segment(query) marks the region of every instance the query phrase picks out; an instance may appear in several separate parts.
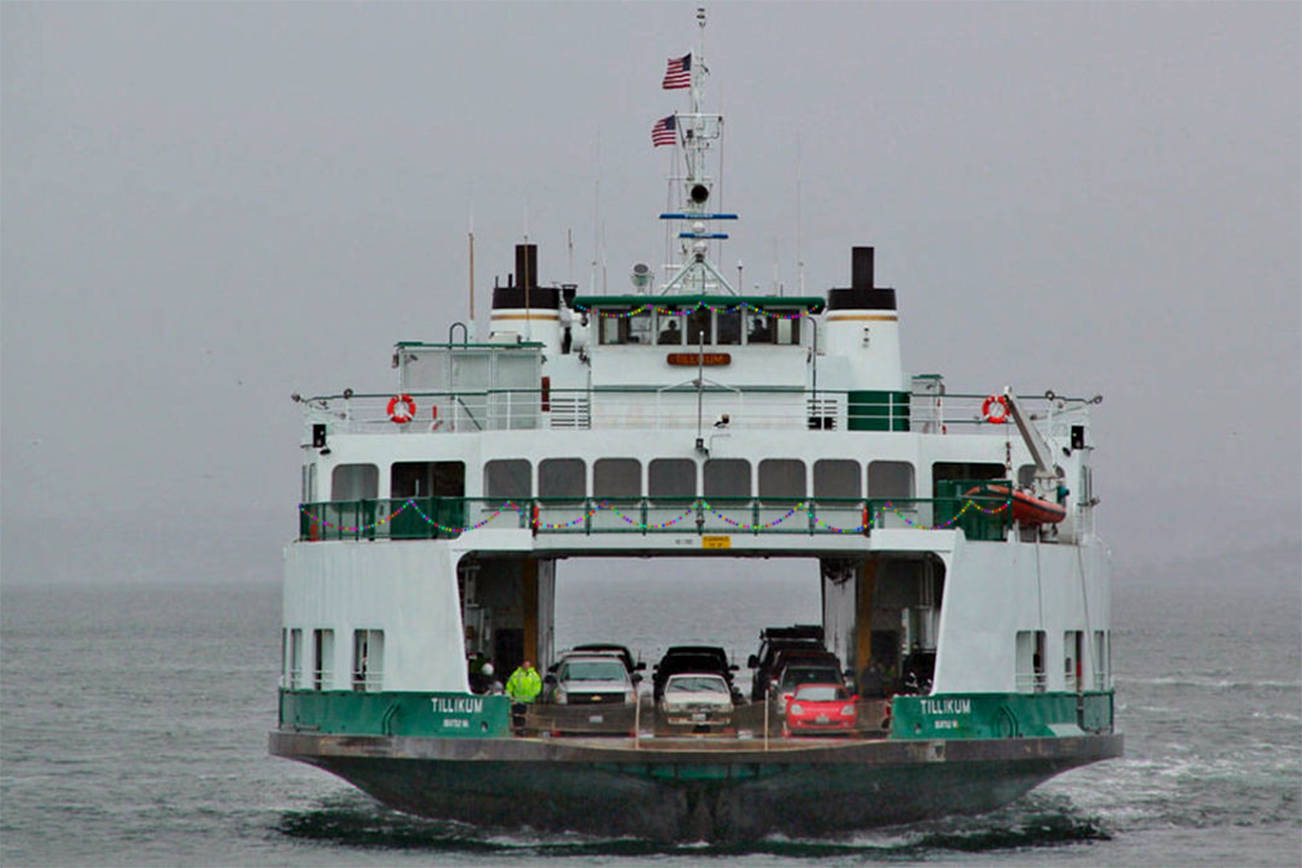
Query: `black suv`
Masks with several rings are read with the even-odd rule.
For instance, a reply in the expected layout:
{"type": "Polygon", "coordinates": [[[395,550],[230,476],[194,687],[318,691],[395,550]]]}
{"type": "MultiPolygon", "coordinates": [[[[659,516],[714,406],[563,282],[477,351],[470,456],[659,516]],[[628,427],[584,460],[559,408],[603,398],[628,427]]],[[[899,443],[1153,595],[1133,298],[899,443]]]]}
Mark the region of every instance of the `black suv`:
{"type": "Polygon", "coordinates": [[[647,667],[644,662],[634,662],[633,655],[627,646],[611,643],[586,643],[574,646],[574,651],[614,654],[620,658],[630,675],[637,671],[643,671],[647,667]]]}
{"type": "Polygon", "coordinates": [[[661,699],[665,684],[671,675],[686,673],[700,673],[717,674],[724,678],[734,696],[734,702],[741,698],[739,692],[733,683],[732,673],[740,668],[734,664],[729,664],[726,652],[723,648],[715,646],[671,646],[653,669],[652,679],[653,685],[653,698],[657,703],[661,699]]]}
{"type": "Polygon", "coordinates": [[[770,682],[776,674],[775,664],[778,654],[785,650],[800,650],[825,652],[823,627],[816,625],[794,625],[790,627],[772,627],[761,630],[759,652],[748,659],[748,667],[755,670],[752,683],[751,701],[763,701],[768,691],[770,682]]]}

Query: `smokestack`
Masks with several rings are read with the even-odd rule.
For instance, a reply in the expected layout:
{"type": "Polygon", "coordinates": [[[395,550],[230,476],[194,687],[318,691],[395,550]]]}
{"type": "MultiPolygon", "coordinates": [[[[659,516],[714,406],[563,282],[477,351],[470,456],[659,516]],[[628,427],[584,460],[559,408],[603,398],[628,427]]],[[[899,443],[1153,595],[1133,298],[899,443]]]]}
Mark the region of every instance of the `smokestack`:
{"type": "Polygon", "coordinates": [[[538,286],[537,255],[537,244],[516,244],[515,249],[515,285],[521,288],[530,289],[538,286]]]}
{"type": "Polygon", "coordinates": [[[874,289],[874,248],[870,246],[865,247],[855,246],[852,250],[852,270],[851,289],[874,289]]]}

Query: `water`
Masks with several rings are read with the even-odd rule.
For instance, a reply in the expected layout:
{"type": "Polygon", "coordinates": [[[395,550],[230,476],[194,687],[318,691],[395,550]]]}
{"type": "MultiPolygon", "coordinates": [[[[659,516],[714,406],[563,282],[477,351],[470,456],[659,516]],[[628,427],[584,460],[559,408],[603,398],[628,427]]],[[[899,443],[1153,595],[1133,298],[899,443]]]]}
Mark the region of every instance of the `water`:
{"type": "MultiPolygon", "coordinates": [[[[329,774],[265,755],[266,733],[274,724],[279,644],[279,594],[276,586],[5,587],[0,631],[3,684],[0,724],[0,860],[4,865],[277,864],[281,865],[577,862],[600,865],[653,861],[693,864],[706,860],[768,866],[812,859],[830,865],[914,861],[992,864],[1297,864],[1302,847],[1302,666],[1298,557],[1295,548],[1259,560],[1182,566],[1116,584],[1114,644],[1119,724],[1127,736],[1127,757],[1060,776],[999,813],[865,832],[835,840],[770,839],[739,847],[667,846],[635,840],[496,832],[407,817],[384,809],[329,774]]],[[[744,663],[762,625],[818,620],[818,597],[812,563],[610,561],[604,570],[566,568],[558,592],[558,642],[616,638],[632,645],[650,662],[667,643],[715,641],[744,663]],[[810,577],[794,594],[779,574],[794,569],[810,577]],[[637,577],[654,573],[662,584],[654,596],[637,577]]]]}

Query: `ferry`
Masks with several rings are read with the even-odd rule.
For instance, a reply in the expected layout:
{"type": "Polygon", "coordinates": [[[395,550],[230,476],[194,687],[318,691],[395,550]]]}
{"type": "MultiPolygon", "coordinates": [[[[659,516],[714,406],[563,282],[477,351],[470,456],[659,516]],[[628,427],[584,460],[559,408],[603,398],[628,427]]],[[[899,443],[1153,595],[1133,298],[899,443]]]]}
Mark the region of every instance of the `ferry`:
{"type": "MultiPolygon", "coordinates": [[[[610,294],[544,279],[536,244],[517,244],[512,275],[494,287],[488,334],[454,323],[444,341],[396,342],[390,379],[371,390],[294,397],[303,413],[299,534],[284,550],[282,666],[277,726],[269,735],[269,752],[332,772],[395,810],[483,825],[694,841],[830,834],[1002,807],[1057,773],[1123,754],[1112,692],[1109,552],[1095,531],[1093,407],[1102,399],[979,385],[957,393],[940,374],[903,371],[898,337],[904,299],[875,280],[873,247],[849,246],[847,281],[818,294],[748,293],[715,263],[740,215],[717,205],[722,115],[704,112],[704,11],[697,11],[701,45],[670,63],[662,86],[690,98],[690,107],[654,124],[653,143],[677,151],[668,185],[676,205],[661,213],[667,266],[633,265],[629,291],[610,294]],[[756,624],[759,650],[704,727],[671,730],[641,667],[600,635],[578,657],[555,645],[557,565],[583,558],[704,558],[743,571],[748,558],[790,558],[793,584],[817,558],[821,624],[756,624]],[[607,694],[561,683],[583,662],[633,686],[607,694]],[[526,704],[499,687],[527,659],[546,689],[526,704]],[[824,669],[773,669],[783,643],[815,646],[824,669]],[[805,696],[820,716],[796,717],[805,696]]],[[[668,663],[656,671],[655,696],[674,695],[668,663]]]]}

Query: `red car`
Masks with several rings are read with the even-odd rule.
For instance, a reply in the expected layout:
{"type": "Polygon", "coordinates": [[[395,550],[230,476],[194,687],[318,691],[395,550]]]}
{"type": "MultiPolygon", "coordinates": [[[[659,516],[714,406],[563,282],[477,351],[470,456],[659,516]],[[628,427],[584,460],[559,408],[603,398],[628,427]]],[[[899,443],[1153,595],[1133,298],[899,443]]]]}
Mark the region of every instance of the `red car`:
{"type": "Polygon", "coordinates": [[[787,695],[783,735],[812,734],[823,732],[849,732],[857,727],[857,696],[852,696],[841,684],[825,683],[799,684],[794,693],[787,695]]]}

